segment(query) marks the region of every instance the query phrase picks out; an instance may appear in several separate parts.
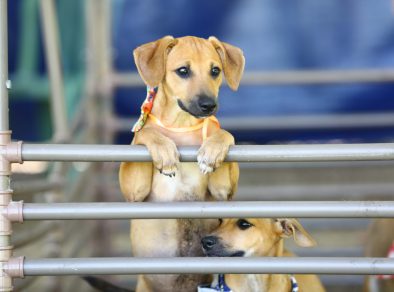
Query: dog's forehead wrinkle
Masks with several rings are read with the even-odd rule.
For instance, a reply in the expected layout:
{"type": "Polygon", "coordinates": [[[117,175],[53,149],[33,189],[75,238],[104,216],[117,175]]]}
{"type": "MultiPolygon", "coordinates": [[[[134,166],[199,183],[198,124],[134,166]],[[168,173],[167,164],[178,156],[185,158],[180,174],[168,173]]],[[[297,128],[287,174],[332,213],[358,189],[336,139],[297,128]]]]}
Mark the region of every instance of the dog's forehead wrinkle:
{"type": "Polygon", "coordinates": [[[179,57],[178,53],[181,52],[185,56],[190,55],[188,56],[196,57],[201,56],[205,58],[208,56],[212,56],[215,60],[217,58],[220,62],[220,58],[216,50],[210,42],[206,40],[201,38],[191,37],[186,37],[182,38],[179,38],[178,44],[171,50],[169,55],[176,55],[179,57]]]}

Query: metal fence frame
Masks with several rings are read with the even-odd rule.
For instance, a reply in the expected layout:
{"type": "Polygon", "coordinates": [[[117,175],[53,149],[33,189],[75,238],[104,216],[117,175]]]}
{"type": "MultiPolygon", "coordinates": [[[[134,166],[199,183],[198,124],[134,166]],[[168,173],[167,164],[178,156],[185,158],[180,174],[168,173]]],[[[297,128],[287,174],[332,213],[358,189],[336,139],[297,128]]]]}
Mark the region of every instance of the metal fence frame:
{"type": "MultiPolygon", "coordinates": [[[[2,271],[0,275],[0,291],[13,291],[12,279],[26,275],[134,274],[147,273],[285,273],[356,274],[394,274],[394,259],[370,258],[230,258],[215,259],[205,258],[75,258],[29,259],[12,257],[10,238],[12,232],[11,223],[25,220],[110,219],[133,218],[177,218],[262,217],[290,216],[295,217],[337,217],[362,218],[394,217],[394,205],[393,201],[351,202],[275,202],[169,203],[163,204],[141,203],[93,203],[45,204],[13,202],[10,184],[11,164],[31,160],[54,161],[150,161],[147,150],[141,146],[95,145],[28,144],[11,142],[11,133],[8,122],[8,94],[11,84],[8,79],[7,26],[7,0],[0,0],[0,207],[0,263],[2,271]]],[[[312,161],[373,161],[394,160],[394,143],[380,144],[316,145],[266,146],[232,146],[227,160],[245,162],[312,161]]],[[[343,71],[282,72],[272,73],[260,72],[246,73],[243,84],[302,84],[360,82],[394,82],[394,70],[358,70],[349,72],[343,71]]],[[[101,50],[96,51],[95,56],[104,61],[94,71],[97,75],[95,81],[88,81],[88,90],[94,91],[98,80],[113,76],[102,83],[99,91],[104,100],[106,118],[114,120],[109,98],[114,87],[119,85],[136,86],[142,85],[135,75],[121,75],[112,71],[111,60],[108,0],[99,0],[98,10],[104,16],[100,30],[105,31],[103,36],[90,42],[100,44],[101,50]]],[[[53,112],[56,129],[55,141],[61,141],[68,137],[63,104],[62,84],[56,32],[54,17],[52,0],[42,0],[42,10],[48,59],[51,64],[50,72],[52,83],[53,112]]],[[[181,161],[196,161],[196,147],[180,147],[181,161]]],[[[59,181],[64,165],[59,163],[53,181],[59,181]]],[[[104,141],[112,141],[111,127],[104,136],[104,141]]],[[[88,5],[94,6],[92,1],[88,0],[88,5]]],[[[25,238],[19,242],[26,243],[25,238]]]]}

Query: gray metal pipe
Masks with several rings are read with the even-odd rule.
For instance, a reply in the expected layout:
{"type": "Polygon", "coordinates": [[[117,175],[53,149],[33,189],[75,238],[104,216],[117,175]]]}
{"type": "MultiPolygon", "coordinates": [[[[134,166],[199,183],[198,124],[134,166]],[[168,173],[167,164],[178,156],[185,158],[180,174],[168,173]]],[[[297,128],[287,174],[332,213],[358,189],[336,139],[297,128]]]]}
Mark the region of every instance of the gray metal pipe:
{"type": "Polygon", "coordinates": [[[240,186],[238,189],[237,195],[233,200],[249,201],[265,199],[265,201],[278,200],[282,201],[289,200],[294,200],[298,201],[303,200],[323,201],[344,200],[394,200],[394,183],[353,183],[345,184],[341,183],[319,184],[290,184],[276,185],[240,186]]]}
{"type": "Polygon", "coordinates": [[[331,258],[313,257],[309,258],[283,257],[248,258],[224,258],[86,258],[26,259],[24,263],[24,273],[26,276],[73,275],[85,275],[89,274],[98,275],[110,274],[115,275],[138,274],[175,274],[197,273],[201,274],[226,273],[240,273],[247,274],[251,273],[290,274],[394,274],[394,259],[386,258],[331,258]]]}
{"type": "MultiPolygon", "coordinates": [[[[232,130],[258,130],[262,131],[283,130],[309,130],[363,128],[384,127],[390,127],[394,126],[394,113],[386,112],[388,113],[368,114],[341,114],[319,115],[295,116],[261,117],[220,117],[220,125],[225,129],[232,130]]],[[[114,121],[114,128],[119,131],[129,131],[138,117],[132,118],[116,118],[114,121]]]]}
{"type": "MultiPolygon", "coordinates": [[[[9,103],[8,90],[11,89],[11,83],[8,78],[8,29],[7,4],[7,0],[0,0],[0,145],[4,151],[5,146],[9,144],[11,140],[11,132],[9,128],[9,103]]],[[[11,166],[6,156],[2,155],[0,157],[0,199],[1,203],[0,208],[0,212],[2,212],[12,199],[12,191],[10,185],[11,166]]],[[[12,233],[12,226],[10,220],[0,215],[0,266],[3,267],[5,263],[9,260],[12,254],[13,248],[10,242],[10,237],[12,233]]],[[[1,272],[0,275],[0,291],[13,291],[12,279],[8,274],[1,272]]]]}
{"type": "MultiPolygon", "coordinates": [[[[373,143],[369,144],[328,144],[294,145],[250,145],[232,146],[226,160],[228,161],[251,162],[292,162],[296,161],[300,162],[309,161],[353,161],[394,160],[394,143],[373,143]]],[[[22,149],[22,159],[25,161],[151,161],[150,156],[145,146],[137,145],[100,145],[56,144],[23,144],[22,149]]],[[[181,161],[196,161],[196,155],[198,147],[189,146],[179,147],[181,157],[181,161]]]]}
{"type": "MultiPolygon", "coordinates": [[[[245,72],[240,85],[291,85],[304,84],[308,85],[319,84],[332,84],[355,83],[375,83],[394,82],[394,70],[390,69],[361,69],[357,70],[308,70],[286,71],[253,71],[245,72]]],[[[145,86],[139,75],[136,73],[114,73],[112,79],[115,86],[125,87],[126,86],[132,87],[145,86]]]]}
{"type": "Polygon", "coordinates": [[[9,110],[8,91],[11,87],[11,83],[8,78],[8,35],[7,12],[7,0],[1,0],[0,3],[0,101],[1,105],[0,110],[0,131],[9,131],[9,110]]]}
{"type": "Polygon", "coordinates": [[[289,201],[285,202],[279,201],[271,201],[269,202],[176,202],[154,203],[145,202],[123,203],[50,203],[46,204],[34,203],[27,203],[23,205],[23,216],[25,220],[67,220],[71,219],[75,220],[88,219],[145,219],[184,218],[234,218],[245,217],[250,218],[257,217],[264,218],[279,217],[324,218],[394,218],[394,201],[325,201],[321,202],[307,201],[289,201]]]}

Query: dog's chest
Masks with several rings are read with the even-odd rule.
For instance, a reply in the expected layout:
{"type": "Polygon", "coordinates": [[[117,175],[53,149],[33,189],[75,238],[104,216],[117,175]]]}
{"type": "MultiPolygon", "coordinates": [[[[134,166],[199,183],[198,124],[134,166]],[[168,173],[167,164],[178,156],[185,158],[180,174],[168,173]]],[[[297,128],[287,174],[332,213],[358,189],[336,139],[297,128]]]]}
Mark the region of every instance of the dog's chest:
{"type": "Polygon", "coordinates": [[[165,176],[156,170],[154,170],[151,194],[148,198],[149,201],[200,201],[204,200],[207,193],[208,180],[208,176],[201,173],[197,163],[180,163],[174,177],[165,176]]]}

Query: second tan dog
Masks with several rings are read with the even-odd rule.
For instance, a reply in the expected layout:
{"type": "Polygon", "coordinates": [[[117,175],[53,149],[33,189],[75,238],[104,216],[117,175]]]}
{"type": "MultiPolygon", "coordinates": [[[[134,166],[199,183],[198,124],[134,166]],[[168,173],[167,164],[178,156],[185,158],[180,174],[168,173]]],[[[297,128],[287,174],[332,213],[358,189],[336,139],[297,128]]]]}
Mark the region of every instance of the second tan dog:
{"type": "MultiPolygon", "coordinates": [[[[223,219],[217,229],[211,234],[203,238],[201,242],[206,256],[227,257],[265,257],[295,256],[284,248],[283,238],[292,237],[297,245],[304,247],[314,246],[316,241],[308,234],[297,220],[293,219],[223,219]]],[[[263,291],[272,292],[282,292],[297,291],[318,292],[325,291],[318,277],[314,275],[296,275],[294,280],[288,275],[270,275],[266,274],[256,275],[229,274],[224,276],[221,284],[225,284],[233,292],[259,292],[263,291]],[[292,285],[299,287],[299,290],[292,289],[292,285]]],[[[215,288],[218,284],[218,277],[217,276],[211,286],[215,288]]]]}
{"type": "MultiPolygon", "coordinates": [[[[127,201],[198,201],[231,199],[236,191],[239,173],[237,163],[222,163],[228,152],[229,146],[234,144],[234,139],[231,134],[221,129],[213,118],[209,118],[217,112],[219,87],[221,86],[223,72],[229,86],[233,90],[237,90],[244,68],[244,57],[240,49],[211,37],[207,40],[195,37],[172,38],[170,35],[156,41],[138,47],[134,52],[135,63],[142,78],[150,88],[158,87],[152,110],[142,128],[135,135],[133,144],[146,145],[152,157],[153,163],[144,163],[130,162],[121,164],[119,176],[121,190],[127,201]],[[180,163],[177,145],[199,145],[198,163],[180,163]]],[[[203,256],[200,245],[201,235],[211,231],[217,221],[207,220],[133,220],[131,227],[131,236],[133,255],[144,257],[203,256]]],[[[139,277],[137,288],[138,292],[161,291],[196,291],[197,285],[207,280],[207,276],[195,275],[145,275],[139,277]]]]}

